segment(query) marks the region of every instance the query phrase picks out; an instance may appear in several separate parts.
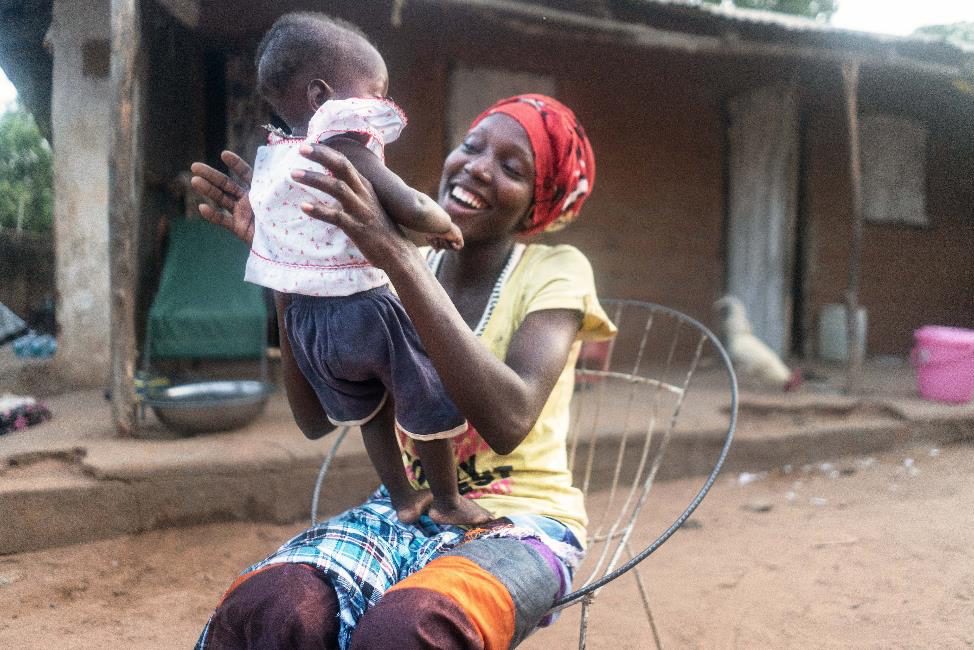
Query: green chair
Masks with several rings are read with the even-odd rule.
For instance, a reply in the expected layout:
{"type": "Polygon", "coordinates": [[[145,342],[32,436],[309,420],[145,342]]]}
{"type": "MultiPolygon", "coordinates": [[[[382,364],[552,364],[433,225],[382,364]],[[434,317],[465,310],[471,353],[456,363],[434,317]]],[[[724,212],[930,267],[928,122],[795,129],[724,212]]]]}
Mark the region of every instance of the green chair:
{"type": "Polygon", "coordinates": [[[145,373],[150,373],[152,361],[169,358],[218,359],[258,359],[260,376],[258,381],[209,381],[148,390],[144,401],[168,426],[188,433],[235,428],[256,417],[263,408],[271,388],[267,381],[266,347],[268,314],[261,287],[242,280],[248,252],[247,246],[222,229],[201,219],[177,219],[171,223],[168,248],[158,291],[149,311],[142,366],[145,373]]]}

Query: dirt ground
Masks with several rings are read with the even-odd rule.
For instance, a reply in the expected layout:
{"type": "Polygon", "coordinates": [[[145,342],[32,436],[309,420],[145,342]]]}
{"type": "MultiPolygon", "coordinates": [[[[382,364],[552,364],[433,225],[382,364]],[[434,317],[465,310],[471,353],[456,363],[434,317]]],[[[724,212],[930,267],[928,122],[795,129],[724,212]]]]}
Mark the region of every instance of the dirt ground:
{"type": "MultiPolygon", "coordinates": [[[[764,475],[723,475],[690,522],[641,566],[664,648],[908,648],[974,648],[974,499],[971,488],[974,444],[962,444],[940,449],[925,447],[822,465],[786,468],[764,475]]],[[[283,526],[234,523],[158,531],[70,547],[0,557],[0,648],[190,648],[215,602],[240,569],[267,553],[302,525],[283,526]]],[[[590,648],[652,648],[652,641],[633,580],[625,576],[604,591],[593,609],[590,648]]],[[[655,489],[656,514],[641,529],[643,541],[654,537],[700,486],[699,478],[660,484],[655,489]]],[[[547,650],[575,647],[574,609],[556,625],[531,637],[522,647],[547,650]]],[[[594,495],[589,509],[597,512],[600,495],[594,495]]]]}

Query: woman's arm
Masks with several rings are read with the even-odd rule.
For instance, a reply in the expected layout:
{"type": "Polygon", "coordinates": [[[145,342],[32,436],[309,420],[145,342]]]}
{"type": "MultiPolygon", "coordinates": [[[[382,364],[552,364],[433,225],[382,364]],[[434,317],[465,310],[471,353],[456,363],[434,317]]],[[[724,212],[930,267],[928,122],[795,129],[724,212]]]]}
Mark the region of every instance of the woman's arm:
{"type": "Polygon", "coordinates": [[[417,251],[385,213],[370,184],[341,154],[322,145],[307,149],[306,156],[331,170],[333,176],[300,170],[293,173],[295,179],[330,194],[340,202],[344,209],[331,208],[319,203],[302,205],[306,213],[342,228],[371,262],[387,272],[424,345],[453,401],[495,452],[503,454],[513,451],[533,427],[566,362],[581,321],[581,314],[573,310],[545,310],[529,314],[514,335],[506,358],[503,362],[495,358],[470,330],[417,251]]]}
{"type": "Polygon", "coordinates": [[[384,165],[382,161],[362,144],[350,138],[338,136],[325,141],[325,144],[345,155],[358,171],[370,181],[382,205],[392,220],[401,225],[417,232],[432,234],[443,234],[450,230],[453,221],[435,201],[425,194],[409,186],[396,174],[384,165]]]}
{"type": "Polygon", "coordinates": [[[326,145],[342,153],[371,184],[383,208],[394,222],[413,231],[426,234],[428,243],[438,249],[448,247],[458,251],[464,244],[462,234],[446,212],[429,196],[409,186],[396,174],[385,166],[379,158],[359,142],[347,137],[339,136],[325,141],[326,145]]]}
{"type": "MultiPolygon", "coordinates": [[[[205,204],[199,205],[201,214],[207,220],[228,230],[250,246],[254,233],[254,215],[246,193],[253,174],[250,166],[237,155],[229,151],[224,151],[221,157],[224,162],[242,182],[236,182],[225,174],[203,163],[195,163],[190,167],[194,175],[191,181],[193,188],[202,195],[214,201],[218,208],[205,204]]],[[[312,388],[296,364],[290,347],[283,315],[291,299],[288,294],[275,292],[276,315],[279,329],[283,382],[290,407],[295,420],[306,437],[316,439],[334,430],[312,388]]]]}
{"type": "Polygon", "coordinates": [[[407,258],[399,257],[390,261],[385,268],[429,355],[452,399],[495,452],[502,454],[510,453],[519,445],[534,426],[566,362],[581,321],[581,312],[566,309],[544,310],[529,314],[514,333],[505,360],[501,363],[472,332],[421,258],[415,253],[407,258]]]}

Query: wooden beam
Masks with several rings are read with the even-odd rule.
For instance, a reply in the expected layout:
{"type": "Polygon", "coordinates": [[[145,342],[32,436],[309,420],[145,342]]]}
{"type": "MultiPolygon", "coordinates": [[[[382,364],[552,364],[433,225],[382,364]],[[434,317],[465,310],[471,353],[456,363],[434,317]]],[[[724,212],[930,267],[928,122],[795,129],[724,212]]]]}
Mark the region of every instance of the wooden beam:
{"type": "Polygon", "coordinates": [[[142,146],[139,130],[141,122],[140,99],[142,80],[141,55],[141,23],[140,0],[111,0],[111,92],[113,124],[112,148],[109,163],[109,211],[112,404],[114,426],[118,435],[126,436],[134,434],[136,423],[136,405],[134,385],[134,370],[136,359],[136,347],[134,309],[137,272],[137,241],[142,189],[142,146]]]}
{"type": "Polygon", "coordinates": [[[799,116],[798,172],[796,210],[796,233],[797,245],[795,249],[798,258],[795,267],[797,274],[797,300],[799,304],[795,310],[798,320],[798,329],[801,346],[800,354],[806,361],[815,357],[813,298],[816,284],[817,236],[817,224],[809,204],[809,164],[811,153],[811,111],[805,89],[807,84],[798,73],[796,83],[798,88],[799,116]]]}
{"type": "Polygon", "coordinates": [[[861,262],[863,231],[863,201],[858,114],[858,93],[860,65],[858,61],[849,61],[842,64],[842,71],[849,146],[848,169],[852,193],[852,227],[848,265],[847,288],[845,294],[847,349],[847,373],[846,392],[852,393],[860,389],[864,351],[864,342],[859,338],[858,317],[859,304],[858,299],[861,280],[861,262]]]}
{"type": "Polygon", "coordinates": [[[688,34],[656,28],[635,23],[630,23],[511,0],[419,0],[424,4],[435,6],[444,6],[476,14],[485,20],[506,22],[509,26],[535,32],[539,28],[555,31],[570,30],[574,36],[585,35],[594,40],[615,44],[679,50],[693,53],[717,49],[724,43],[719,37],[688,34]]]}
{"type": "Polygon", "coordinates": [[[172,16],[185,26],[191,30],[195,30],[199,28],[200,12],[200,4],[198,0],[157,0],[168,12],[172,16]]]}

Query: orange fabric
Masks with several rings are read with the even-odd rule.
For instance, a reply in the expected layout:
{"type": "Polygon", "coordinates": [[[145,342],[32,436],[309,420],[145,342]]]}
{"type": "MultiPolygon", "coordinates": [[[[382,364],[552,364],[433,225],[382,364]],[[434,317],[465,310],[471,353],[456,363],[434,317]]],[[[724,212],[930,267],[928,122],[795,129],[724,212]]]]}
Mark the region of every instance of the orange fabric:
{"type": "Polygon", "coordinates": [[[509,592],[497,578],[469,559],[455,556],[444,556],[433,560],[419,571],[409,576],[389,589],[387,593],[401,589],[414,588],[428,589],[449,597],[462,609],[479,632],[483,640],[485,650],[507,650],[513,638],[515,625],[515,607],[509,592]]]}

